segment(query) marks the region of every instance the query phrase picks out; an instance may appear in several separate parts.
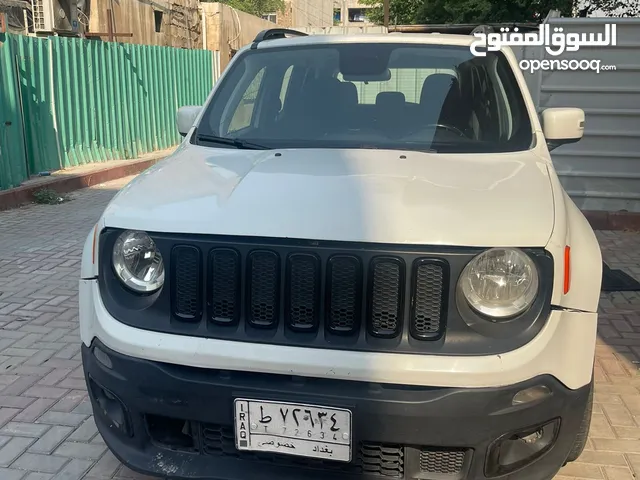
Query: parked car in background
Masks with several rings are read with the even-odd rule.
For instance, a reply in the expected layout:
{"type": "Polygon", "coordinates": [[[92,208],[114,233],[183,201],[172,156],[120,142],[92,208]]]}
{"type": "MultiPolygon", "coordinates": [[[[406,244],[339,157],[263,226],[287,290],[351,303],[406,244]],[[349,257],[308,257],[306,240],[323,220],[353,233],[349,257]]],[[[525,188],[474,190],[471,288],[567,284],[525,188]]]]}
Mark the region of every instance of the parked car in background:
{"type": "Polygon", "coordinates": [[[469,50],[474,37],[463,35],[399,35],[309,36],[277,29],[266,31],[235,55],[203,107],[184,107],[177,113],[177,127],[185,139],[175,153],[136,178],[115,196],[85,241],[80,284],[80,316],[83,364],[97,426],[112,452],[133,470],[163,477],[193,479],[374,479],[471,480],[495,478],[548,480],[583,451],[589,429],[593,397],[593,368],[602,262],[596,235],[559,181],[548,151],[582,138],[585,114],[576,108],[550,108],[538,115],[512,51],[507,47],[477,58],[469,50]]]}

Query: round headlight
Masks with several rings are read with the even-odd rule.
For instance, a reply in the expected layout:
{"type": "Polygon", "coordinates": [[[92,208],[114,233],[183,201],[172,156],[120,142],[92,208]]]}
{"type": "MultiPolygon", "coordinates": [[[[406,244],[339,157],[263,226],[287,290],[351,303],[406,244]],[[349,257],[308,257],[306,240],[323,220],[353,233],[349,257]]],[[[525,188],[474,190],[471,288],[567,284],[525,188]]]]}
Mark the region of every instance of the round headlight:
{"type": "Polygon", "coordinates": [[[137,231],[125,231],[117,238],[113,248],[112,259],[114,270],[121,281],[129,288],[140,293],[148,293],[153,292],[161,288],[164,282],[164,267],[162,257],[154,242],[145,232],[137,231]]]}
{"type": "Polygon", "coordinates": [[[473,259],[466,265],[459,280],[459,285],[464,296],[471,308],[484,315],[497,319],[505,319],[513,317],[525,311],[532,303],[536,296],[538,288],[538,276],[537,267],[530,257],[520,250],[511,248],[494,248],[484,252],[473,259]]]}

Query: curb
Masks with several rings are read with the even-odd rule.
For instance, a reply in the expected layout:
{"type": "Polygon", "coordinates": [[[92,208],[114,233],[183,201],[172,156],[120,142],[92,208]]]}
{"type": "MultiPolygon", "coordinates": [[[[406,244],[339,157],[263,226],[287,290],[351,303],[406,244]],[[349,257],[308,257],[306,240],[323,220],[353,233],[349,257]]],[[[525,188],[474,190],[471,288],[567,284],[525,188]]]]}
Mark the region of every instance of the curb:
{"type": "Polygon", "coordinates": [[[11,209],[34,201],[33,193],[44,188],[48,188],[59,193],[65,193],[103,183],[113,180],[140,173],[164,158],[165,155],[150,158],[133,160],[125,164],[111,165],[84,173],[56,176],[50,178],[32,185],[25,185],[12,189],[0,192],[0,211],[11,209]]]}

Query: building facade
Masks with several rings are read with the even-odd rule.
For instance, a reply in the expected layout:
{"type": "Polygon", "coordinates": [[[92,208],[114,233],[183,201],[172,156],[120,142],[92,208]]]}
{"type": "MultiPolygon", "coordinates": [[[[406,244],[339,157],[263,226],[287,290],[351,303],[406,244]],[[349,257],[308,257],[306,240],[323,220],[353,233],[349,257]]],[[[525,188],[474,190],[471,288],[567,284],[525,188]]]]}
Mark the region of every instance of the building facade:
{"type": "MultiPolygon", "coordinates": [[[[109,16],[106,10],[111,10],[112,30],[116,33],[131,33],[132,37],[116,36],[116,41],[150,45],[169,46],[183,48],[202,48],[201,15],[200,4],[199,0],[152,0],[143,2],[136,0],[85,0],[86,15],[82,17],[88,27],[88,32],[107,33],[109,29],[109,16]]],[[[107,40],[107,36],[102,36],[102,40],[107,40]]]]}
{"type": "Polygon", "coordinates": [[[263,19],[273,22],[279,26],[288,28],[299,27],[325,27],[334,25],[333,19],[334,15],[335,4],[334,0],[285,0],[285,7],[283,11],[279,12],[271,12],[262,16],[263,19]]]}
{"type": "Polygon", "coordinates": [[[336,3],[334,11],[334,25],[347,26],[369,26],[374,24],[367,18],[367,13],[371,8],[371,6],[361,4],[358,0],[336,0],[336,3]]]}

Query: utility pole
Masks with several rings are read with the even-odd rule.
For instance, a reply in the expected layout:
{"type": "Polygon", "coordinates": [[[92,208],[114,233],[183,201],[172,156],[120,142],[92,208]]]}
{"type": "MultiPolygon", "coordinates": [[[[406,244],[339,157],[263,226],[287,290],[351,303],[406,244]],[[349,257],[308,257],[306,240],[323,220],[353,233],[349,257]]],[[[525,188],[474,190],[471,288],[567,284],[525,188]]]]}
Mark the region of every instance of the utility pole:
{"type": "Polygon", "coordinates": [[[389,5],[390,0],[383,0],[384,16],[384,27],[388,29],[389,25],[390,8],[389,5]]]}
{"type": "Polygon", "coordinates": [[[343,0],[342,2],[341,9],[341,20],[342,26],[346,26],[347,25],[348,17],[348,11],[347,0],[343,0]]]}

